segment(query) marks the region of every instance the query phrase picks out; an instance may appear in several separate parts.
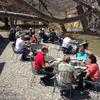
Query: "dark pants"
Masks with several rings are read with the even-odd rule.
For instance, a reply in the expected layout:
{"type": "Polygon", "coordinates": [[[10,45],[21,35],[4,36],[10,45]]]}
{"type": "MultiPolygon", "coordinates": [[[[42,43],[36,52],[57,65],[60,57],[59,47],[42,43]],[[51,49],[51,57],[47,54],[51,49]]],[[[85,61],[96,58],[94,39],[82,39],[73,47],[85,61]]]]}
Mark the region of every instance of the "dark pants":
{"type": "Polygon", "coordinates": [[[66,54],[66,53],[69,54],[71,53],[73,48],[71,47],[73,46],[69,46],[68,48],[63,47],[63,53],[66,54]]]}
{"type": "Polygon", "coordinates": [[[24,60],[26,60],[28,55],[30,51],[31,50],[26,49],[28,48],[24,48],[20,51],[18,52],[22,54],[22,55],[21,59],[24,60]]]}
{"type": "Polygon", "coordinates": [[[37,73],[40,74],[46,75],[47,78],[50,78],[54,76],[53,72],[53,68],[46,68],[44,69],[42,68],[38,70],[37,73]]]}
{"type": "Polygon", "coordinates": [[[43,42],[47,42],[49,38],[47,37],[49,36],[44,35],[43,38],[43,42]]]}
{"type": "MultiPolygon", "coordinates": [[[[87,72],[85,72],[81,73],[78,77],[79,78],[78,87],[81,91],[82,90],[84,89],[83,82],[83,77],[85,77],[86,73],[87,72]]],[[[86,82],[85,83],[86,85],[84,86],[88,89],[91,88],[92,85],[90,83],[86,82]]],[[[88,81],[93,81],[89,75],[86,79],[88,81]]]]}

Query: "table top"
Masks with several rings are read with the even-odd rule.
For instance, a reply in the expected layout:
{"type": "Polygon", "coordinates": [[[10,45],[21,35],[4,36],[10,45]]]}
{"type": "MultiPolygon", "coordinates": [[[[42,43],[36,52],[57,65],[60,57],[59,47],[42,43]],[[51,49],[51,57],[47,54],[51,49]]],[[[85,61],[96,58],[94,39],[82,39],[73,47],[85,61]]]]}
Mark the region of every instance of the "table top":
{"type": "Polygon", "coordinates": [[[45,61],[51,62],[57,60],[51,56],[47,55],[45,57],[45,61]]]}

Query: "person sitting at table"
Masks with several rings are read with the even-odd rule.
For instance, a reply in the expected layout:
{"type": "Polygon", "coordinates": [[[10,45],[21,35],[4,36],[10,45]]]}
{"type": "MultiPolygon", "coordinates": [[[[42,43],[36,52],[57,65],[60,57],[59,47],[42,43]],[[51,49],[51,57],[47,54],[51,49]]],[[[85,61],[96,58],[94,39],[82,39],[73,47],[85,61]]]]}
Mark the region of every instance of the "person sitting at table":
{"type": "MultiPolygon", "coordinates": [[[[46,78],[50,79],[50,78],[52,75],[51,74],[53,70],[53,64],[55,63],[46,62],[45,59],[46,53],[48,52],[48,48],[44,46],[45,47],[42,47],[41,51],[37,53],[36,57],[35,58],[35,63],[34,64],[36,73],[40,74],[44,74],[46,75],[45,79],[46,78]]],[[[44,78],[40,78],[43,79],[44,79],[44,78]]]]}
{"type": "Polygon", "coordinates": [[[67,35],[63,40],[62,46],[63,50],[63,53],[70,53],[72,49],[72,44],[71,46],[72,41],[69,35],[67,35]]]}
{"type": "Polygon", "coordinates": [[[100,75],[99,68],[99,66],[98,66],[96,57],[92,54],[91,53],[88,57],[87,66],[86,64],[87,68],[87,71],[82,73],[78,76],[79,80],[78,87],[76,87],[80,90],[86,89],[90,89],[92,85],[90,84],[92,83],[85,82],[85,84],[87,85],[83,86],[83,80],[86,80],[91,82],[92,80],[93,82],[98,80],[100,75]]]}
{"type": "Polygon", "coordinates": [[[71,62],[71,61],[70,57],[66,56],[64,56],[63,60],[64,61],[60,63],[58,67],[58,74],[56,76],[57,80],[59,85],[62,86],[61,93],[64,91],[63,87],[65,86],[66,88],[66,83],[69,91],[70,88],[70,83],[72,83],[75,79],[75,70],[73,66],[72,66],[70,62],[71,62]],[[69,86],[68,84],[69,82],[69,86]]]}
{"type": "Polygon", "coordinates": [[[22,53],[22,58],[21,56],[22,60],[26,59],[28,54],[29,54],[30,51],[26,48],[25,47],[24,34],[20,34],[19,37],[20,38],[17,38],[15,45],[15,51],[18,53],[22,53]]]}
{"type": "Polygon", "coordinates": [[[30,39],[30,41],[33,45],[34,44],[37,42],[37,39],[34,33],[30,39]]]}
{"type": "Polygon", "coordinates": [[[34,49],[35,51],[37,44],[36,46],[37,42],[37,39],[34,33],[30,39],[31,49],[31,50],[34,54],[34,49]]]}
{"type": "Polygon", "coordinates": [[[42,37],[40,38],[44,40],[43,41],[45,44],[48,40],[48,36],[47,36],[45,31],[43,27],[41,30],[40,28],[39,36],[42,37]]]}
{"type": "Polygon", "coordinates": [[[60,46],[62,45],[64,37],[64,33],[62,31],[58,37],[59,42],[60,46]]]}
{"type": "Polygon", "coordinates": [[[57,37],[56,33],[54,29],[53,28],[50,34],[50,42],[54,44],[54,43],[57,39],[57,37]]]}
{"type": "Polygon", "coordinates": [[[9,39],[11,41],[16,41],[15,34],[16,33],[15,28],[11,28],[10,30],[9,39]]]}
{"type": "Polygon", "coordinates": [[[22,30],[20,26],[17,26],[15,30],[16,30],[15,37],[16,39],[19,38],[20,32],[22,30]]]}
{"type": "Polygon", "coordinates": [[[78,52],[77,51],[76,56],[77,60],[81,61],[86,62],[88,57],[87,53],[86,53],[84,48],[80,48],[78,52]]]}
{"type": "Polygon", "coordinates": [[[30,26],[28,33],[28,35],[31,37],[34,33],[35,35],[35,30],[33,30],[30,26]]]}

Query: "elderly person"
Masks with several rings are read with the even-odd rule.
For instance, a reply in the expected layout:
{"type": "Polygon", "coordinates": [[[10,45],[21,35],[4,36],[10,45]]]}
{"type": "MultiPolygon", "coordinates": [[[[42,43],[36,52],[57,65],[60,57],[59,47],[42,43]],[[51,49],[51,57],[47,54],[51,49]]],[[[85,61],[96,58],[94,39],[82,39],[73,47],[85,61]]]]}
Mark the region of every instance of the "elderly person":
{"type": "Polygon", "coordinates": [[[85,81],[86,85],[83,87],[83,78],[84,80],[93,81],[97,81],[99,78],[100,72],[99,71],[99,67],[97,63],[96,57],[92,54],[91,53],[88,57],[87,66],[86,64],[87,68],[87,69],[86,73],[83,73],[79,75],[79,83],[77,88],[80,90],[83,90],[83,88],[88,89],[91,88],[92,85],[90,83],[86,82],[85,81]]]}
{"type": "Polygon", "coordinates": [[[75,77],[75,69],[74,68],[70,63],[71,60],[70,57],[66,56],[65,55],[63,61],[60,65],[59,63],[58,69],[58,73],[56,77],[57,77],[58,84],[61,85],[62,89],[61,90],[61,94],[64,90],[64,86],[65,87],[67,87],[69,91],[70,87],[70,83],[72,83],[74,81],[75,77]],[[67,85],[68,86],[66,86],[66,85],[67,85]]]}

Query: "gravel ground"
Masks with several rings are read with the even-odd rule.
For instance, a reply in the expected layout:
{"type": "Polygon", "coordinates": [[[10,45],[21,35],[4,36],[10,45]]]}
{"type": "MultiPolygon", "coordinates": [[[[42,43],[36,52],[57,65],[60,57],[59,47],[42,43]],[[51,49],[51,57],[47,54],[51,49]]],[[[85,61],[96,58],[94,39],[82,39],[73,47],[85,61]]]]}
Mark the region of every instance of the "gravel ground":
{"type": "MultiPolygon", "coordinates": [[[[8,37],[8,33],[6,32],[2,32],[1,35],[6,39],[1,41],[0,42],[0,53],[2,49],[2,52],[0,56],[0,89],[0,100],[62,100],[63,99],[60,99],[59,91],[57,89],[56,92],[54,94],[53,99],[52,98],[53,87],[51,86],[44,86],[40,85],[39,80],[41,76],[37,75],[36,75],[34,79],[31,70],[31,63],[29,62],[22,62],[19,60],[20,56],[18,54],[18,58],[16,60],[16,55],[13,55],[13,50],[12,52],[11,44],[6,38],[8,37]],[[3,51],[3,49],[3,44],[6,44],[6,46],[3,51]]],[[[96,98],[96,94],[95,93],[91,91],[90,93],[86,92],[83,94],[81,94],[77,91],[76,90],[74,94],[73,92],[72,100],[89,100],[87,99],[96,100],[100,100],[100,98],[96,98]]],[[[63,57],[62,54],[62,52],[54,51],[53,56],[58,57],[63,57]]],[[[54,45],[49,44],[49,46],[52,48],[56,46],[54,45]]],[[[97,61],[99,61],[98,63],[100,64],[100,60],[97,61]]],[[[53,48],[52,50],[54,50],[53,48]]]]}

